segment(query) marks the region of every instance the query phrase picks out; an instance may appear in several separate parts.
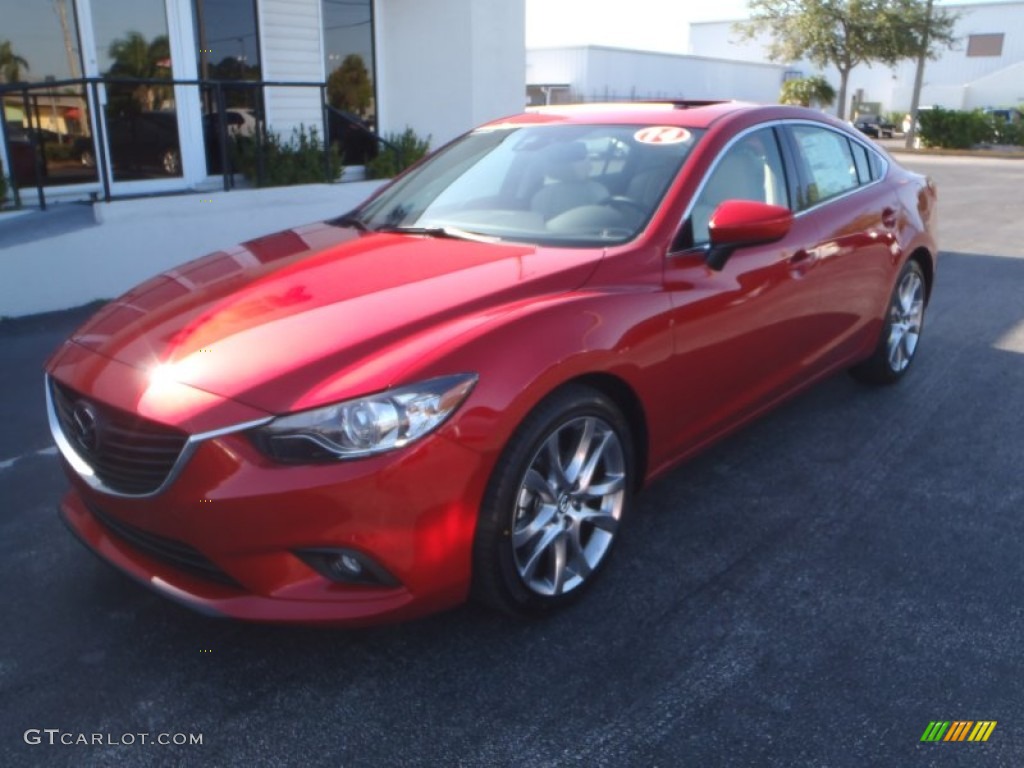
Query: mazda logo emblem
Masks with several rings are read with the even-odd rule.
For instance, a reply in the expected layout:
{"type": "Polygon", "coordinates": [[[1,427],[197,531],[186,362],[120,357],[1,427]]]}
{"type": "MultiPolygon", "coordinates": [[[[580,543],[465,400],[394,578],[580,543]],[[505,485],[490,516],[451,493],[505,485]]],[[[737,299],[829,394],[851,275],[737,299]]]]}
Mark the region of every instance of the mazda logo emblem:
{"type": "Polygon", "coordinates": [[[71,415],[73,437],[80,447],[88,453],[94,453],[99,446],[99,430],[98,415],[94,407],[86,401],[79,401],[74,405],[71,415]]]}

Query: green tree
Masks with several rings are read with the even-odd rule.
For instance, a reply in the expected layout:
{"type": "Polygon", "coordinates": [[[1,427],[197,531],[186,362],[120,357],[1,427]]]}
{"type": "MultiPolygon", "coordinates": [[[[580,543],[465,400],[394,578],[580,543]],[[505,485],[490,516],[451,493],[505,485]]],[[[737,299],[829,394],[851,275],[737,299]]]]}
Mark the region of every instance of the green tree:
{"type": "Polygon", "coordinates": [[[5,82],[12,83],[22,80],[22,69],[27,70],[30,68],[27,60],[15,53],[10,40],[5,40],[0,43],[0,74],[5,82]]]}
{"type": "Polygon", "coordinates": [[[831,106],[835,102],[836,96],[835,90],[822,76],[814,76],[810,77],[790,79],[783,83],[780,95],[780,102],[786,104],[794,104],[809,107],[813,105],[819,105],[823,107],[831,106]]]}
{"type": "Polygon", "coordinates": [[[368,70],[362,57],[357,54],[350,54],[345,57],[340,65],[332,71],[327,82],[328,102],[333,107],[364,116],[372,100],[373,89],[368,70]]]}
{"type": "Polygon", "coordinates": [[[819,67],[833,66],[839,71],[838,117],[845,117],[849,76],[855,66],[877,62],[892,65],[903,59],[916,57],[921,49],[923,31],[929,29],[927,44],[931,52],[954,42],[952,27],[956,18],[944,13],[933,13],[929,22],[925,20],[926,0],[749,0],[750,20],[736,24],[737,31],[749,38],[765,33],[770,37],[769,55],[772,59],[790,62],[806,59],[819,67]]]}
{"type": "Polygon", "coordinates": [[[907,149],[913,146],[917,129],[917,118],[926,60],[937,58],[943,48],[953,47],[957,41],[953,33],[954,27],[960,15],[942,11],[936,11],[933,6],[933,0],[910,2],[903,0],[903,3],[911,5],[901,19],[902,31],[899,37],[906,41],[906,49],[902,57],[916,59],[915,79],[912,92],[910,129],[906,134],[905,140],[907,149]]]}

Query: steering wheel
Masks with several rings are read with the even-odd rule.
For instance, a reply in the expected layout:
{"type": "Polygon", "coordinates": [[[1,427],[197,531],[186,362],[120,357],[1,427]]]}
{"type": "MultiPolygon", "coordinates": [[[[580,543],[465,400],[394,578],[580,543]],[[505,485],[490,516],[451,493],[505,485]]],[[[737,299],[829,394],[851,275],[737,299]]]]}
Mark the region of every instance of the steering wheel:
{"type": "Polygon", "coordinates": [[[625,209],[631,211],[634,215],[638,216],[640,220],[644,219],[648,216],[649,212],[645,206],[626,196],[620,195],[616,195],[608,198],[601,203],[617,209],[625,209]]]}

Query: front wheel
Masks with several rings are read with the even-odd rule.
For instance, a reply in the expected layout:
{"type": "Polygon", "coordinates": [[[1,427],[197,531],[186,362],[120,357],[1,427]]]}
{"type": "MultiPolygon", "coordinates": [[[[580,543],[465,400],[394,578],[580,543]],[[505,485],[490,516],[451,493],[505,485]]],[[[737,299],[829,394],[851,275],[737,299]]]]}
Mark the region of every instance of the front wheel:
{"type": "Polygon", "coordinates": [[[922,269],[916,261],[912,260],[906,263],[900,274],[889,305],[885,323],[877,346],[871,358],[851,369],[851,375],[865,383],[875,385],[893,384],[904,376],[916,355],[922,329],[927,296],[927,287],[922,269]]]}
{"type": "Polygon", "coordinates": [[[606,396],[588,387],[572,386],[554,393],[527,417],[507,446],[495,470],[483,503],[474,546],[474,595],[483,602],[516,615],[542,615],[575,599],[588,587],[607,560],[631,500],[634,481],[634,464],[630,430],[618,409],[606,396]]]}

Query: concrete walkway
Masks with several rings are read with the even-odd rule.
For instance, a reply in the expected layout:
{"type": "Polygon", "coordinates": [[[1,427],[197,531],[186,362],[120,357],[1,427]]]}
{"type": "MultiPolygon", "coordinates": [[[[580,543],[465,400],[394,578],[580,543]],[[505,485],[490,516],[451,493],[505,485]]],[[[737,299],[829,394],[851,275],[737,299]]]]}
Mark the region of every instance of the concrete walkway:
{"type": "Polygon", "coordinates": [[[272,232],[336,216],[354,207],[381,184],[378,180],[327,185],[321,184],[253,190],[222,191],[116,201],[109,203],[65,203],[51,206],[48,210],[0,214],[0,317],[15,317],[76,307],[98,299],[111,299],[154,274],[210,252],[272,232]]]}

